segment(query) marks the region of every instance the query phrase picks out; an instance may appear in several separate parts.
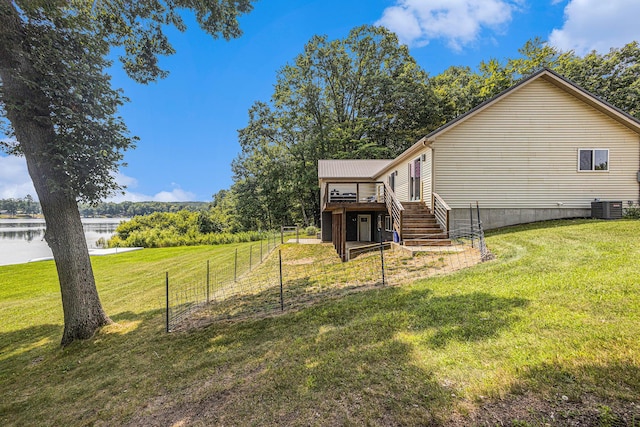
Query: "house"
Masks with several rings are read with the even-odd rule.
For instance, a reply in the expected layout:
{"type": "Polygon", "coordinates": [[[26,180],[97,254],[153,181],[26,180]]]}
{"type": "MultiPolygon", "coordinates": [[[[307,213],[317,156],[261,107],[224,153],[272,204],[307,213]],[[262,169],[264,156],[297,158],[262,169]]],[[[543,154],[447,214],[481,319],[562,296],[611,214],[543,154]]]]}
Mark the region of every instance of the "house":
{"type": "Polygon", "coordinates": [[[321,221],[323,241],[333,241],[339,254],[344,255],[346,242],[354,240],[378,240],[377,227],[381,226],[383,240],[394,238],[404,244],[433,244],[445,240],[452,230],[469,225],[469,205],[478,203],[481,221],[485,229],[551,219],[590,216],[591,202],[595,199],[639,202],[640,195],[640,121],[584,90],[551,70],[543,69],[422,138],[396,158],[388,160],[320,160],[318,166],[322,210],[321,221]]]}

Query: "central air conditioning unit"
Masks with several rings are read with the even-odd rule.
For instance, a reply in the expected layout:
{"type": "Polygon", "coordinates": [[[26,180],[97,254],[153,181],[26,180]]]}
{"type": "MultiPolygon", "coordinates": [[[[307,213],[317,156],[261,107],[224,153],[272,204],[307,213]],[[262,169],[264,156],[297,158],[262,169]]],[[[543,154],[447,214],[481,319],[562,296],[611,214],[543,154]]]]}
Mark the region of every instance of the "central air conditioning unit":
{"type": "Polygon", "coordinates": [[[623,214],[622,209],[622,201],[592,201],[591,204],[591,217],[599,219],[621,219],[623,214]]]}

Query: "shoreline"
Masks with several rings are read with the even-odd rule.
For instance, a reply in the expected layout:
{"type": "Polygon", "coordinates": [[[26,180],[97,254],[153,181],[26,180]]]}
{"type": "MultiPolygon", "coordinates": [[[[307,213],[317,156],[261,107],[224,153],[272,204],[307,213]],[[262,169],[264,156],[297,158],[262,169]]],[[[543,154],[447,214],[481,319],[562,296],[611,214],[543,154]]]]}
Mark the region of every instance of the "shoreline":
{"type": "MultiPolygon", "coordinates": [[[[128,252],[140,250],[145,249],[142,247],[123,247],[119,248],[95,249],[89,249],[89,256],[102,256],[128,252]]],[[[53,256],[48,257],[43,257],[31,259],[26,262],[19,263],[13,264],[8,264],[11,265],[24,264],[28,263],[54,260],[53,256]]]]}

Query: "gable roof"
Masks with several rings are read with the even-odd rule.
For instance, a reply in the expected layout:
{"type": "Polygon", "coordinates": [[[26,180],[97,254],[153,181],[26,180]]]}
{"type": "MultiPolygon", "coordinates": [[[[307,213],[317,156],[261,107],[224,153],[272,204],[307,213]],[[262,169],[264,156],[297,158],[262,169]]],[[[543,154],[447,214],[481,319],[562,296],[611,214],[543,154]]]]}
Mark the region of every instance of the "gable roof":
{"type": "MultiPolygon", "coordinates": [[[[492,98],[480,104],[474,108],[440,127],[419,140],[393,160],[394,164],[414,155],[414,153],[435,140],[439,136],[445,133],[468,120],[499,101],[536,80],[541,79],[555,86],[594,108],[614,120],[633,131],[640,134],[640,121],[634,117],[575,84],[559,74],[547,68],[543,68],[492,98]]],[[[380,170],[380,174],[386,170],[380,170]]],[[[388,164],[389,167],[394,165],[388,164]]]]}
{"type": "Polygon", "coordinates": [[[515,85],[492,98],[482,103],[468,112],[451,121],[432,132],[425,137],[429,141],[433,141],[436,137],[464,121],[497,102],[506,96],[535,80],[541,78],[546,81],[563,90],[634,131],[640,134],[640,121],[627,113],[580,87],[559,74],[547,68],[544,68],[539,71],[524,79],[515,85]]]}
{"type": "Polygon", "coordinates": [[[361,179],[365,178],[372,179],[393,160],[389,159],[382,160],[372,159],[366,160],[318,160],[318,179],[340,178],[345,179],[361,179]]]}

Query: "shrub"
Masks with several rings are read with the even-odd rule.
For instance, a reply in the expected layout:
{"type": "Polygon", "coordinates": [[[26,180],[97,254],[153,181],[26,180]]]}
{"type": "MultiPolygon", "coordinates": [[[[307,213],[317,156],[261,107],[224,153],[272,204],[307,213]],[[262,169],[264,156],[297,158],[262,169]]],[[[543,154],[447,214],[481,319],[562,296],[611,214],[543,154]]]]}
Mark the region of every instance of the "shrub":
{"type": "Polygon", "coordinates": [[[313,236],[315,237],[319,231],[319,228],[318,228],[314,226],[310,226],[305,229],[305,234],[308,236],[313,236]]]}
{"type": "Polygon", "coordinates": [[[138,216],[129,221],[121,223],[116,230],[116,235],[108,241],[108,247],[144,247],[148,248],[161,247],[223,244],[256,241],[266,238],[266,233],[253,231],[236,233],[220,233],[220,225],[205,213],[196,213],[185,211],[180,211],[173,213],[154,213],[150,215],[138,216]]]}
{"type": "Polygon", "coordinates": [[[627,207],[623,209],[623,214],[624,218],[633,219],[640,219],[640,205],[635,205],[631,202],[629,202],[627,207]]]}

